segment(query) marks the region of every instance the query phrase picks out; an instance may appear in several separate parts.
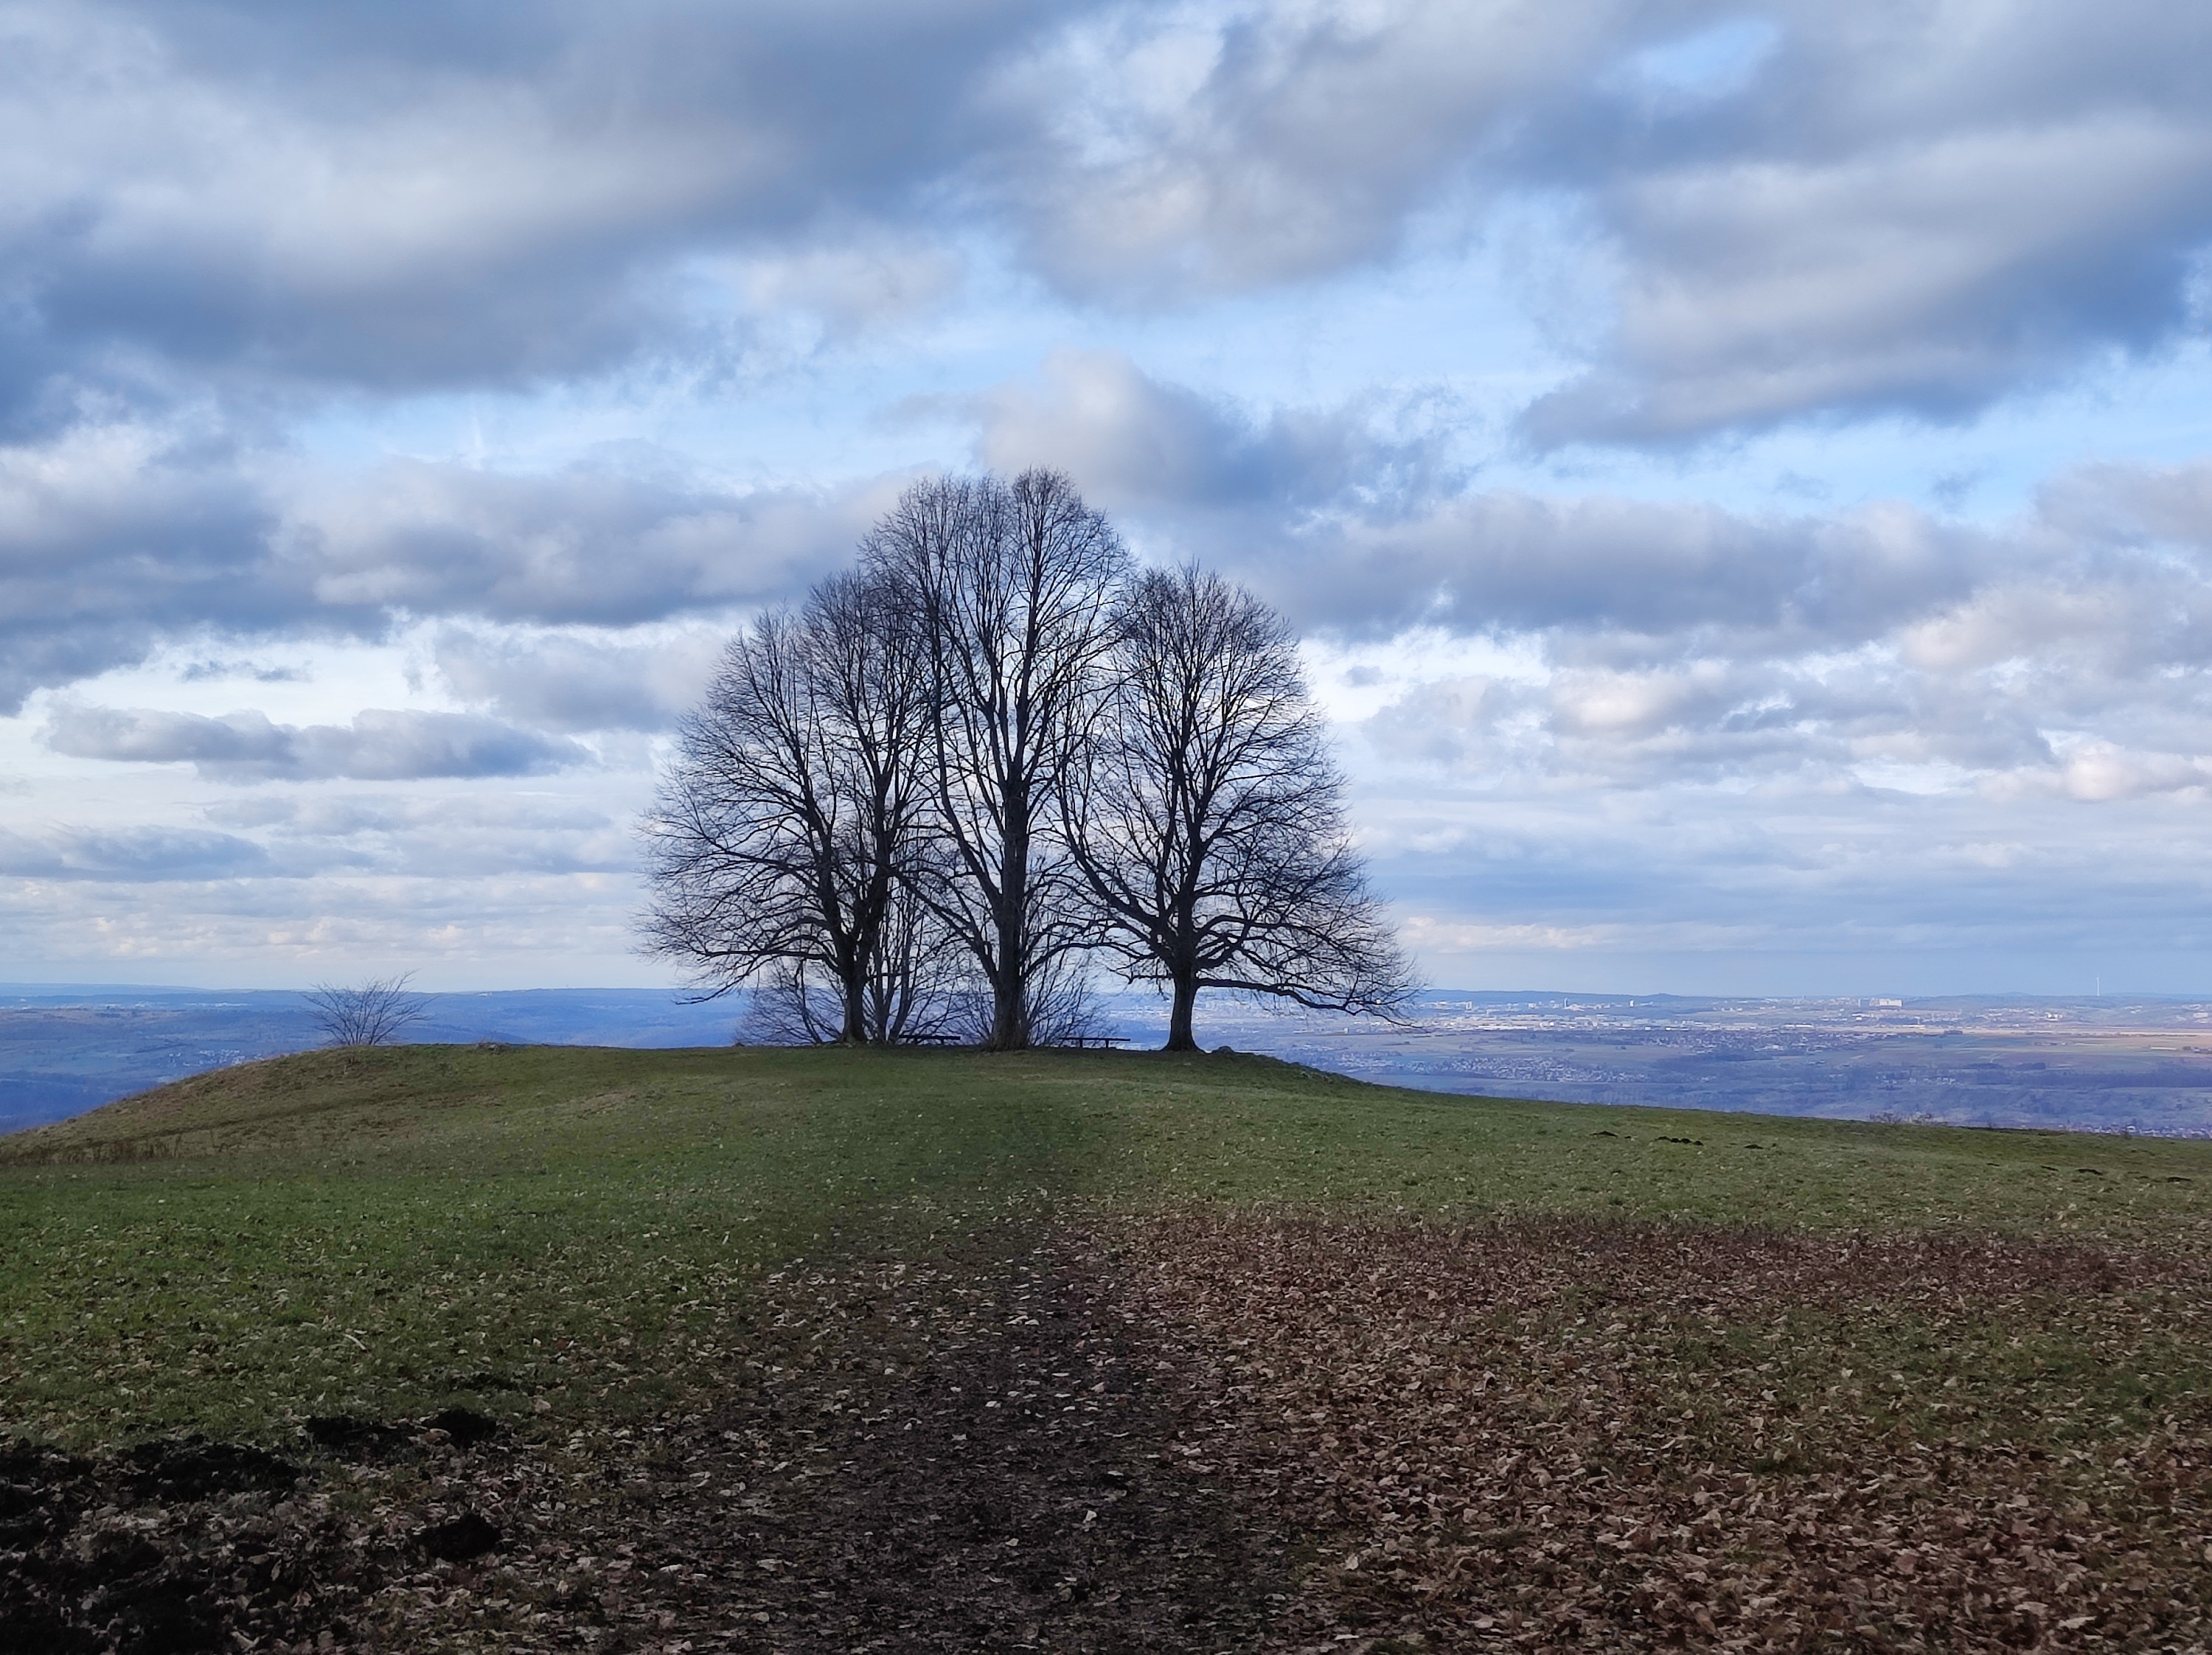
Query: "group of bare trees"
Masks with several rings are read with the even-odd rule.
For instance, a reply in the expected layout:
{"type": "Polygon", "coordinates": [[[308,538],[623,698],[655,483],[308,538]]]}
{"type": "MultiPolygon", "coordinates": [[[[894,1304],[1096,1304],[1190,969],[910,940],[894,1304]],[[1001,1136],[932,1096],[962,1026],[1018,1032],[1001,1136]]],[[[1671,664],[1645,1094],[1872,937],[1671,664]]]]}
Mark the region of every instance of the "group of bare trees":
{"type": "Polygon", "coordinates": [[[1209,573],[1135,571],[1113,529],[1059,473],[1030,470],[1014,479],[941,477],[913,486],[864,542],[858,569],[823,582],[797,610],[763,615],[733,640],[647,819],[649,948],[683,961],[710,993],[753,983],[771,1035],[855,1043],[958,1038],[1003,1051],[1056,1042],[1073,1032],[1093,962],[1170,994],[1170,1049],[1190,1049],[1195,996],[1208,986],[1276,997],[1313,1007],[1389,1012],[1409,993],[1413,979],[1348,844],[1338,778],[1286,625],[1253,595],[1209,573]]]}

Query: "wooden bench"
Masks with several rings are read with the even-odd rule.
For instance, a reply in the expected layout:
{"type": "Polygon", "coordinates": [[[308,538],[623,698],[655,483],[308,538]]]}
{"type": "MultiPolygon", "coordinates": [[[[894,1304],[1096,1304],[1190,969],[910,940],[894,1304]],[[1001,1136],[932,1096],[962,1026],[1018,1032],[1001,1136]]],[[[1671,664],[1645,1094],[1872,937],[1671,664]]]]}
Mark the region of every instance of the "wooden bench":
{"type": "MultiPolygon", "coordinates": [[[[1070,1035],[1053,1043],[1052,1049],[1109,1049],[1129,1045],[1129,1037],[1113,1035],[1070,1035]]],[[[963,1046],[968,1043],[960,1036],[944,1034],[910,1034],[901,1037],[900,1045],[947,1047],[963,1046]]]]}

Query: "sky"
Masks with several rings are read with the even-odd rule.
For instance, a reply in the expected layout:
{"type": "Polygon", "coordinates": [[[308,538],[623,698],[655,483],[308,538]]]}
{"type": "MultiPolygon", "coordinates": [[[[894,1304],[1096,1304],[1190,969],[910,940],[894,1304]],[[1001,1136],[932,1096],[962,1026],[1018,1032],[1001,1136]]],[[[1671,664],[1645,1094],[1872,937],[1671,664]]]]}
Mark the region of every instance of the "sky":
{"type": "Polygon", "coordinates": [[[1437,986],[1659,993],[2212,992],[2212,10],[2159,0],[1709,3],[1682,0],[1339,0],[1097,5],[1079,0],[665,0],[358,5],[0,3],[0,979],[283,987],[410,969],[433,989],[659,983],[674,973],[635,952],[636,813],[731,631],[837,567],[903,486],[933,471],[1062,468],[1150,562],[1199,559],[1253,585],[1300,627],[1376,886],[1437,986]]]}

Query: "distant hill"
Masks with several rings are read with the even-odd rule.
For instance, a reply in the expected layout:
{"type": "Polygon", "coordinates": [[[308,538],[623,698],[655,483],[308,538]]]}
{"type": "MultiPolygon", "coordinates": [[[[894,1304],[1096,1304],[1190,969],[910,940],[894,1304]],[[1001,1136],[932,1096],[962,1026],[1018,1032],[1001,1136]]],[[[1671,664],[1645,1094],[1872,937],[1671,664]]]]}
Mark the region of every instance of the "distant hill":
{"type": "MultiPolygon", "coordinates": [[[[67,1117],[162,1083],[209,1070],[314,1047],[322,1040],[303,993],[270,991],[222,991],[137,985],[0,985],[0,1134],[67,1117]]],[[[694,1005],[665,990],[565,989],[428,995],[428,1015],[407,1031],[410,1041],[665,1047],[726,1044],[742,1008],[728,1000],[694,1005]]]]}
{"type": "MultiPolygon", "coordinates": [[[[1443,1092],[1858,1118],[2212,1135],[2212,1004],[2181,999],[2000,997],[1764,998],[1440,990],[1419,997],[1402,1025],[1294,1011],[1212,994],[1200,1004],[1200,1043],[1267,1054],[1377,1082],[1443,1092]]],[[[0,1133],[61,1118],[189,1074],[315,1046],[320,1039],[300,993],[63,985],[0,987],[0,1133]]],[[[744,1013],[741,997],[697,1005],[667,990],[569,989],[434,995],[410,1042],[665,1047],[728,1045],[744,1013]]],[[[1164,1037],[1164,1003],[1136,991],[1098,997],[1098,1026],[1142,1047],[1164,1037]]]]}

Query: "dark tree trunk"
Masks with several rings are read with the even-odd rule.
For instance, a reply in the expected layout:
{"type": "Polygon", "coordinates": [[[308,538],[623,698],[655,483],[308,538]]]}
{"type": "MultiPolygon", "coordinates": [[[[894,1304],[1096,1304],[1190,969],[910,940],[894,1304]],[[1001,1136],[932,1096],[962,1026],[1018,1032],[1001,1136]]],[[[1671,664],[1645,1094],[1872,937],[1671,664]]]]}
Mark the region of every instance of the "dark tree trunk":
{"type": "Polygon", "coordinates": [[[1001,965],[993,981],[993,1020],[988,1047],[995,1051],[1025,1051],[1030,1046],[1030,1033],[1027,1024],[1026,985],[1017,967],[1006,963],[1015,957],[1019,946],[1018,919],[1011,924],[1003,918],[998,928],[1001,965]]]}
{"type": "Polygon", "coordinates": [[[1173,1052],[1194,1052],[1199,1050],[1193,1031],[1193,1020],[1197,986],[1194,978],[1178,977],[1174,983],[1170,1028],[1164,1050],[1173,1052]]]}
{"type": "Polygon", "coordinates": [[[1029,916],[1027,801],[1024,789],[1018,783],[1005,789],[1010,825],[1005,838],[1000,882],[1000,898],[994,915],[998,968],[993,974],[994,1010],[989,1049],[1004,1052],[1027,1050],[1030,1045],[1025,930],[1029,916]]]}

